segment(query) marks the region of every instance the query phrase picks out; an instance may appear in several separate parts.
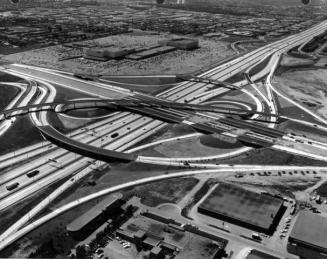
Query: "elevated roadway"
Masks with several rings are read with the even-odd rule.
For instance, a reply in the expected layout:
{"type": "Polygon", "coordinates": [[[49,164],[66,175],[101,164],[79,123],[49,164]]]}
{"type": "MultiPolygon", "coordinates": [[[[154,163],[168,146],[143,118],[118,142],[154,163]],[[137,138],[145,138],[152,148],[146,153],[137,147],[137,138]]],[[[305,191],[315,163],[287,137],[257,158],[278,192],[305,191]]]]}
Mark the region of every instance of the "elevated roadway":
{"type": "MultiPolygon", "coordinates": [[[[235,60],[208,71],[201,75],[214,79],[223,80],[236,74],[243,70],[247,67],[254,64],[262,59],[262,56],[276,52],[282,52],[292,47],[300,41],[304,41],[311,37],[320,33],[325,29],[326,23],[322,23],[308,31],[300,34],[289,37],[284,40],[268,45],[235,60]]],[[[72,78],[67,75],[62,75],[49,71],[40,71],[36,68],[20,66],[7,66],[6,70],[10,73],[28,77],[37,80],[45,80],[48,82],[81,91],[103,98],[110,98],[113,89],[122,94],[121,90],[96,83],[84,82],[72,78]]],[[[129,127],[130,133],[123,134],[121,138],[117,139],[113,142],[101,146],[115,150],[124,150],[155,132],[166,125],[164,123],[140,116],[134,116],[128,113],[122,113],[123,119],[127,127],[129,127]]],[[[184,83],[160,94],[160,98],[166,98],[170,100],[182,102],[189,98],[192,98],[216,87],[213,85],[201,83],[184,83]]],[[[58,178],[60,169],[57,174],[51,174],[51,178],[43,183],[38,182],[39,186],[37,189],[54,180],[58,178]]],[[[205,95],[203,98],[192,101],[194,103],[199,103],[204,101],[208,98],[212,98],[213,94],[209,97],[205,95]]],[[[216,95],[222,94],[228,90],[223,88],[215,92],[216,95]]],[[[124,91],[124,96],[132,96],[135,94],[130,91],[124,91]]],[[[66,159],[65,155],[61,154],[62,159],[66,159]]],[[[75,164],[81,160],[75,159],[75,164]]],[[[27,193],[27,192],[19,194],[21,196],[27,193]]],[[[64,174],[60,174],[62,178],[64,174]]],[[[76,166],[73,163],[71,166],[76,166]]]]}

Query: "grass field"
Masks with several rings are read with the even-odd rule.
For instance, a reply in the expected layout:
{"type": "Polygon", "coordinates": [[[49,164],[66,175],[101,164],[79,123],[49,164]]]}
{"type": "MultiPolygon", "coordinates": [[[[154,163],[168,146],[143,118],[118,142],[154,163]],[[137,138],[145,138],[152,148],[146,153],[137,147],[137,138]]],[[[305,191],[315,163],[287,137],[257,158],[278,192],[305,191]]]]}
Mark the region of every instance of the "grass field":
{"type": "Polygon", "coordinates": [[[13,86],[4,85],[0,84],[0,109],[2,110],[9,104],[11,100],[15,98],[15,96],[19,93],[19,89],[13,86]]]}
{"type": "Polygon", "coordinates": [[[2,141],[0,152],[0,156],[7,153],[39,142],[43,140],[40,133],[39,132],[30,121],[28,116],[24,116],[17,119],[13,126],[7,131],[4,134],[1,138],[7,141],[2,141]]]}
{"type": "Polygon", "coordinates": [[[179,178],[177,179],[171,179],[159,182],[144,185],[134,188],[130,193],[136,194],[142,197],[141,202],[148,206],[155,207],[163,203],[176,203],[180,200],[197,184],[199,180],[194,178],[179,178]]]}

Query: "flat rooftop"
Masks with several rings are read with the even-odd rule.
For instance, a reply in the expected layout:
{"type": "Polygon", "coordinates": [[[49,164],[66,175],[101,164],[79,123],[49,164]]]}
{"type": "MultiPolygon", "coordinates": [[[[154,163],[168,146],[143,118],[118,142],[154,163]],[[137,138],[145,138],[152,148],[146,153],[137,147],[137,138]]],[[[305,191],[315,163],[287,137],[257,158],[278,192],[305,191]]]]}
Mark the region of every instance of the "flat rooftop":
{"type": "Polygon", "coordinates": [[[280,259],[280,258],[264,253],[256,250],[252,250],[249,254],[245,259],[280,259]]]}
{"type": "Polygon", "coordinates": [[[268,230],[272,225],[283,204],[283,201],[277,198],[261,194],[244,189],[234,185],[221,183],[214,190],[204,201],[199,207],[200,210],[204,210],[219,217],[219,215],[249,224],[253,226],[268,230]]]}
{"type": "Polygon", "coordinates": [[[293,239],[302,243],[320,248],[320,249],[327,250],[327,217],[310,212],[306,211],[301,211],[298,216],[295,224],[293,228],[289,237],[293,239]]]}
{"type": "Polygon", "coordinates": [[[72,232],[81,230],[84,226],[88,224],[94,219],[103,213],[103,211],[118,200],[122,198],[122,196],[120,193],[118,194],[111,195],[102,201],[97,204],[79,217],[74,220],[67,226],[67,230],[72,232]]]}

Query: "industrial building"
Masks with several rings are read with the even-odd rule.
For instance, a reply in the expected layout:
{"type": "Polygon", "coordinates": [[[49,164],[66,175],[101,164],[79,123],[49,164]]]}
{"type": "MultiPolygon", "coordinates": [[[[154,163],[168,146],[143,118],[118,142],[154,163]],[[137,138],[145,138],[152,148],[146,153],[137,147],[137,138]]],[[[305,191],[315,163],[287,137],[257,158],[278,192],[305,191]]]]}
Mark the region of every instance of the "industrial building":
{"type": "Polygon", "coordinates": [[[294,226],[288,239],[288,244],[287,248],[288,252],[297,255],[302,259],[327,259],[327,217],[320,215],[307,211],[301,211],[298,215],[294,226]]]}
{"type": "Polygon", "coordinates": [[[199,41],[198,39],[184,38],[172,38],[174,39],[170,39],[159,41],[159,44],[163,46],[170,46],[174,47],[178,49],[187,50],[193,50],[199,48],[199,41]]]}
{"type": "Polygon", "coordinates": [[[195,258],[220,258],[219,256],[225,248],[228,242],[228,241],[220,237],[211,234],[194,227],[188,225],[182,226],[179,222],[169,223],[164,223],[161,221],[174,221],[165,218],[161,218],[158,214],[146,213],[144,214],[148,216],[142,216],[130,219],[120,229],[116,231],[116,235],[122,239],[130,242],[136,245],[137,248],[149,252],[149,258],[165,258],[165,255],[174,255],[174,258],[184,258],[188,253],[192,254],[192,249],[197,255],[195,258]],[[207,250],[202,250],[205,246],[207,250]]]}
{"type": "Polygon", "coordinates": [[[116,195],[111,195],[107,198],[100,202],[85,213],[80,216],[67,225],[66,229],[70,236],[71,236],[76,240],[80,241],[84,239],[88,236],[95,230],[103,224],[104,224],[112,212],[113,212],[120,208],[125,202],[121,199],[123,195],[119,194],[114,194],[116,195]]]}
{"type": "Polygon", "coordinates": [[[108,48],[91,48],[87,50],[84,57],[87,59],[90,59],[100,61],[106,61],[110,59],[120,59],[131,53],[132,53],[136,50],[132,48],[130,49],[126,48],[110,47],[108,48]]]}
{"type": "Polygon", "coordinates": [[[237,186],[229,184],[222,183],[217,186],[207,198],[202,202],[198,208],[199,213],[219,219],[257,231],[269,234],[272,234],[284,211],[283,200],[270,196],[246,190],[237,186]]]}

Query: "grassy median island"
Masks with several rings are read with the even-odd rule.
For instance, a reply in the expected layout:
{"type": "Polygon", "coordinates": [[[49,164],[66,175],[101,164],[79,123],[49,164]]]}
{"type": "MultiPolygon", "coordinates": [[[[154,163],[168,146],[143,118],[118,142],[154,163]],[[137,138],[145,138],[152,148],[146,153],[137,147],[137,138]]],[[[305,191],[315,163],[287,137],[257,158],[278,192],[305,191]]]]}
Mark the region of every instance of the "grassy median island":
{"type": "Polygon", "coordinates": [[[1,72],[0,73],[0,82],[13,82],[24,81],[24,80],[16,76],[1,72]]]}
{"type": "Polygon", "coordinates": [[[14,99],[19,92],[19,89],[13,86],[8,85],[4,85],[0,83],[0,108],[1,110],[5,109],[8,104],[14,99]]]}
{"type": "Polygon", "coordinates": [[[227,149],[231,149],[243,147],[242,143],[241,143],[236,139],[230,139],[230,140],[226,138],[225,139],[217,137],[210,135],[204,135],[200,137],[200,143],[203,145],[216,148],[227,149]]]}
{"type": "Polygon", "coordinates": [[[6,131],[2,137],[3,141],[1,146],[0,155],[2,155],[28,146],[43,141],[43,139],[37,128],[33,125],[28,116],[18,117],[15,123],[11,127],[10,129],[6,131]]]}

